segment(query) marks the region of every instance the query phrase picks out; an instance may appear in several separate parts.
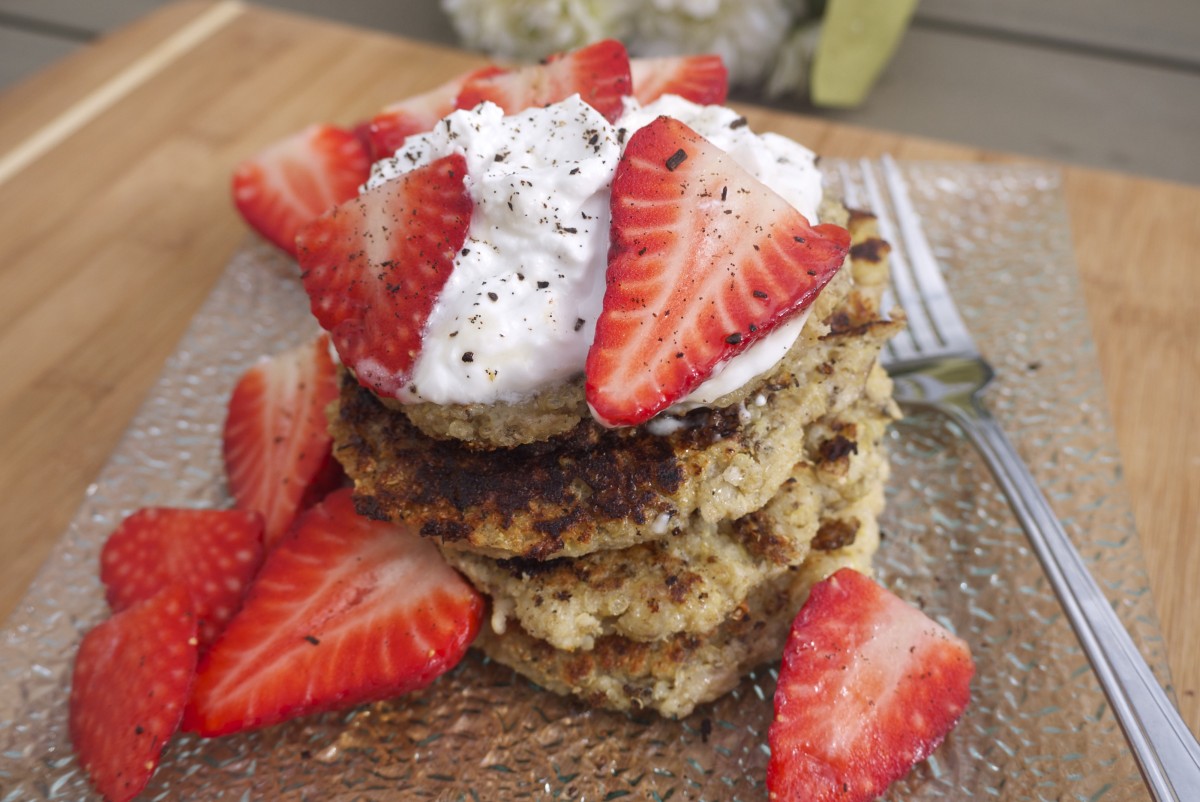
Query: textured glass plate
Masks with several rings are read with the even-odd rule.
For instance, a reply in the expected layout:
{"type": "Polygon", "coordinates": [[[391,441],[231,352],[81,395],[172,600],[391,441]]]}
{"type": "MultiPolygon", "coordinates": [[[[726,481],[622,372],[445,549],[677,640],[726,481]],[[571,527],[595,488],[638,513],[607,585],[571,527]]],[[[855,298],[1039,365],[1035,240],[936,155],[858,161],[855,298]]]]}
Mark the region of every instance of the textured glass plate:
{"type": "MultiPolygon", "coordinates": [[[[342,714],[313,717],[252,734],[208,741],[181,736],[172,743],[145,799],[475,800],[544,799],[763,800],[774,673],[768,666],[746,679],[736,692],[679,722],[593,711],[543,691],[473,653],[461,666],[420,694],[342,714]]],[[[1126,800],[1147,798],[1128,750],[1084,656],[1022,535],[982,462],[950,424],[934,416],[904,420],[891,434],[894,470],[877,568],[882,581],[969,640],[978,663],[972,707],[941,749],[887,794],[890,800],[989,798],[1009,800],[1126,800]]],[[[1161,679],[1166,665],[1131,519],[1075,272],[1058,173],[1038,167],[908,164],[903,166],[937,254],[973,333],[1001,376],[989,400],[1161,679]]],[[[107,614],[97,574],[97,555],[105,536],[125,514],[143,505],[225,505],[218,439],[227,395],[240,372],[258,356],[304,341],[314,330],[292,264],[260,245],[248,245],[231,263],[41,574],[0,635],[0,801],[92,798],[66,740],[66,706],[71,661],[79,637],[107,614]]]]}

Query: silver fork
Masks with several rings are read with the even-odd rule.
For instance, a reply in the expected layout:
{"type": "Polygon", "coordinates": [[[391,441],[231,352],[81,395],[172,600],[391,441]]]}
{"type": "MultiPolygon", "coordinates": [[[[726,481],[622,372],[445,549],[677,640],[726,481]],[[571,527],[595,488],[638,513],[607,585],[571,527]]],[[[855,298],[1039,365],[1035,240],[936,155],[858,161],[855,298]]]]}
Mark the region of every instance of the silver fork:
{"type": "Polygon", "coordinates": [[[909,197],[907,186],[894,161],[886,155],[877,167],[863,159],[859,184],[843,165],[842,176],[848,206],[869,208],[878,216],[881,236],[894,246],[891,255],[893,281],[883,308],[899,305],[908,317],[908,330],[890,341],[883,361],[895,382],[896,396],[902,406],[931,408],[952,417],[976,446],[991,469],[1025,531],[1085,651],[1131,747],[1146,784],[1158,802],[1200,799],[1200,747],[1151,671],[1076,550],[1016,449],[981,401],[980,395],[995,373],[979,353],[949,293],[909,197]]]}

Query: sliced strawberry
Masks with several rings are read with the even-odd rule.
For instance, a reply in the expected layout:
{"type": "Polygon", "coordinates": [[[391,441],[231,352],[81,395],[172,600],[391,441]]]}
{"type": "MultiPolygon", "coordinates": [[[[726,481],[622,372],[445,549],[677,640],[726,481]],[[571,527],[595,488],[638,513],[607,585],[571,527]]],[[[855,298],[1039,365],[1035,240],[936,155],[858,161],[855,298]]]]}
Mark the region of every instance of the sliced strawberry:
{"type": "Polygon", "coordinates": [[[248,224],[264,237],[288,253],[295,254],[295,237],[300,228],[330,208],[354,196],[369,175],[371,162],[366,149],[355,133],[330,125],[314,125],[271,146],[238,166],[233,176],[232,187],[235,205],[248,224]]]}
{"type": "Polygon", "coordinates": [[[852,569],[843,569],[815,586],[793,625],[785,650],[775,697],[775,719],[769,730],[770,758],[767,781],[771,799],[850,802],[873,800],[934,750],[958,721],[969,701],[974,665],[966,644],[918,610],[852,569]]]}
{"type": "Polygon", "coordinates": [[[632,136],[614,175],[611,200],[612,217],[606,292],[586,366],[586,396],[597,419],[608,425],[634,425],[644,422],[688,394],[712,374],[716,367],[744,350],[782,322],[809,305],[842,264],[850,243],[846,230],[832,225],[811,226],[804,216],[706,140],[677,120],[661,117],[632,136]]]}
{"type": "Polygon", "coordinates": [[[327,336],[321,335],[313,341],[255,364],[242,376],[232,394],[224,429],[224,460],[230,489],[239,509],[259,512],[265,521],[265,543],[270,548],[288,528],[314,487],[330,482],[331,441],[324,409],[338,396],[337,379],[327,336]]]}
{"type": "Polygon", "coordinates": [[[724,104],[728,91],[728,72],[720,55],[707,55],[649,58],[634,58],[630,60],[633,94],[643,106],[666,94],[674,94],[701,105],[724,104]]]}
{"type": "Polygon", "coordinates": [[[198,624],[201,644],[211,643],[240,606],[245,591],[261,563],[263,555],[263,518],[258,512],[173,508],[144,508],[127,517],[107,540],[101,553],[101,576],[110,606],[116,613],[154,596],[164,588],[177,585],[189,590],[198,624]]]}
{"type": "Polygon", "coordinates": [[[315,317],[330,334],[344,363],[353,370],[361,383],[383,395],[396,395],[406,384],[420,347],[422,331],[434,304],[453,267],[453,260],[465,242],[473,205],[465,188],[466,164],[464,157],[454,153],[367,191],[326,214],[302,231],[298,238],[300,266],[315,317]]]}
{"type": "Polygon", "coordinates": [[[294,717],[393,697],[423,687],[459,662],[478,630],[483,608],[481,597],[445,562],[435,546],[408,529],[357,515],[349,488],[334,493],[302,515],[295,528],[268,557],[242,609],[201,664],[194,693],[185,714],[184,729],[211,736],[274,724],[294,717]]]}
{"type": "Polygon", "coordinates": [[[456,101],[461,90],[468,81],[480,79],[503,72],[502,68],[491,65],[455,78],[427,92],[401,100],[386,107],[370,121],[368,132],[372,159],[376,160],[392,156],[408,136],[430,131],[439,120],[457,109],[456,101]]]}
{"type": "Polygon", "coordinates": [[[628,55],[623,45],[615,40],[603,40],[577,50],[551,56],[541,64],[519,67],[489,75],[475,75],[466,81],[458,97],[458,108],[469,109],[486,100],[497,104],[508,114],[561,101],[575,93],[613,123],[623,112],[623,97],[631,94],[632,88],[628,55]]]}
{"type": "Polygon", "coordinates": [[[371,135],[371,120],[360,120],[354,124],[350,130],[363,147],[369,158],[372,162],[376,160],[373,151],[371,135]]]}
{"type": "Polygon", "coordinates": [[[98,791],[112,802],[131,800],[144,788],[157,766],[165,746],[178,727],[194,679],[197,660],[196,623],[185,588],[173,585],[101,623],[84,636],[76,656],[69,702],[69,730],[76,757],[98,791]]]}

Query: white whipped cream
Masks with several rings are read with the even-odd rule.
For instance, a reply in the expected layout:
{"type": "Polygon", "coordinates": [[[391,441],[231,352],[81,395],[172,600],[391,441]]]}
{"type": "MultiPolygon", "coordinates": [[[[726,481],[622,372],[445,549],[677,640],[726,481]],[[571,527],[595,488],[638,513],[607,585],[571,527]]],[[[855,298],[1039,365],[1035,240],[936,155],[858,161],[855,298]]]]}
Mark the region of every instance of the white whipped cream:
{"type": "Polygon", "coordinates": [[[430,132],[409,138],[393,157],[374,165],[368,188],[452,153],[461,153],[467,161],[466,189],[475,203],[465,243],[426,324],[422,347],[411,374],[411,384],[398,395],[401,401],[428,401],[441,404],[516,401],[581,373],[602,303],[609,231],[609,189],[620,151],[615,128],[576,95],[564,102],[506,117],[498,106],[485,102],[474,110],[453,112],[430,132]]]}
{"type": "MultiPolygon", "coordinates": [[[[544,387],[581,375],[602,304],[608,245],[610,185],[622,147],[632,133],[663,114],[680,120],[733,157],[737,163],[787,200],[815,224],[823,187],[813,152],[782,136],[754,134],[737,113],[724,107],[699,105],[668,95],[640,109],[632,98],[615,126],[576,96],[562,102],[507,117],[492,103],[449,115],[433,131],[409,138],[393,157],[374,164],[368,188],[455,152],[467,160],[466,188],[475,206],[464,247],[426,325],[422,348],[400,400],[455,404],[522,400],[544,387]]],[[[799,314],[726,363],[672,411],[711,403],[769,370],[791,348],[807,317],[799,314]]]]}

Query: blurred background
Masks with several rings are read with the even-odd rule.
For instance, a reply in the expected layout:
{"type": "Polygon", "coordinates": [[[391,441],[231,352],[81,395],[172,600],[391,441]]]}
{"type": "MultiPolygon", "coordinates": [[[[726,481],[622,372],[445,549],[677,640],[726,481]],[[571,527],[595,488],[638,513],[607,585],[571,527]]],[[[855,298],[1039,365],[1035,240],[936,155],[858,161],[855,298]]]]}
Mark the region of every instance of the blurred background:
{"type": "MultiPolygon", "coordinates": [[[[721,24],[726,32],[747,30],[739,18],[719,19],[721,13],[756,15],[759,22],[787,7],[794,18],[781,40],[758,47],[761,37],[729,45],[751,58],[754,50],[778,50],[769,66],[752,65],[743,71],[756,75],[734,90],[732,97],[849,123],[948,140],[981,147],[1200,184],[1200,0],[785,0],[637,0],[635,6],[693,23],[721,24]],[[867,43],[878,65],[858,63],[860,96],[836,106],[812,102],[813,51],[825,36],[825,63],[853,62],[867,43]],[[836,27],[829,17],[838,6],[859,9],[860,18],[844,17],[836,27]],[[789,94],[770,94],[780,84],[792,84],[789,94]]],[[[0,90],[159,6],[167,0],[0,0],[0,90]]],[[[540,32],[519,31],[498,38],[495,16],[479,31],[465,30],[489,13],[487,0],[421,0],[259,0],[262,4],[444,44],[469,44],[499,52],[546,40],[540,32]]],[[[541,16],[573,6],[602,17],[613,14],[606,0],[490,0],[492,6],[523,6],[541,16]]],[[[668,26],[660,28],[661,37],[699,40],[705,32],[668,26]]]]}

